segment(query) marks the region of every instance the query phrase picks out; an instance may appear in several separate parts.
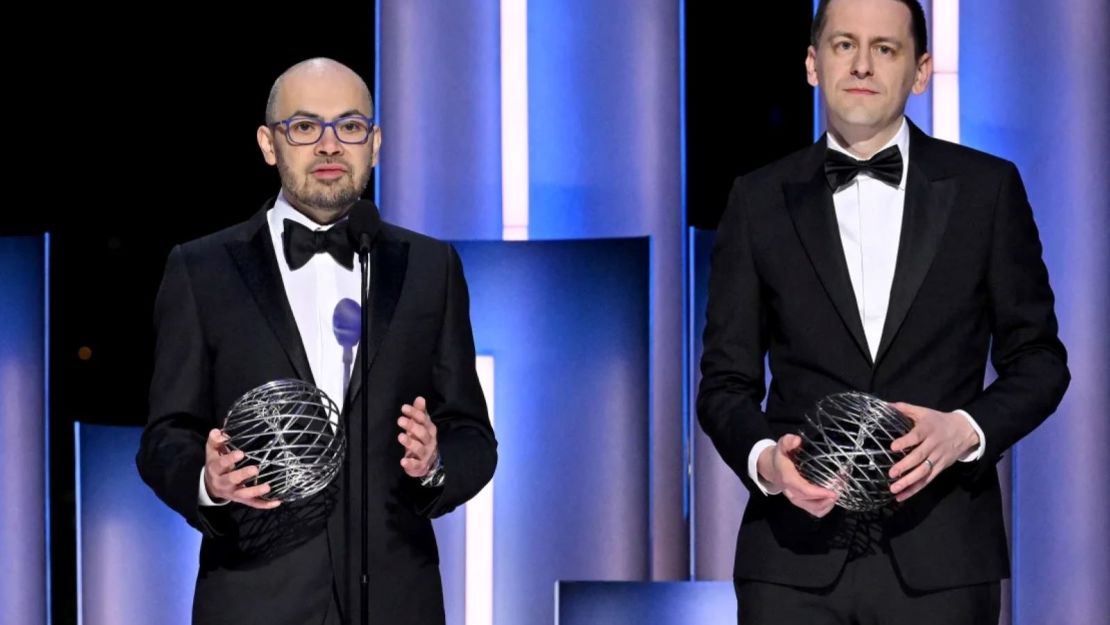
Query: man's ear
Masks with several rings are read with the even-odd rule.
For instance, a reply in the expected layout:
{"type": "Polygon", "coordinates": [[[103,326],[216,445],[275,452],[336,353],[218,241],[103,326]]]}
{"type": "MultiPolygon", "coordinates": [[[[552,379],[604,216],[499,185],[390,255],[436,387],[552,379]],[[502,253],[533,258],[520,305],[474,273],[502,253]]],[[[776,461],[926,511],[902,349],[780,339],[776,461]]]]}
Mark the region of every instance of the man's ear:
{"type": "Polygon", "coordinates": [[[816,66],[816,48],[812,45],[808,47],[805,61],[805,65],[808,84],[813,87],[818,87],[819,83],[816,66]]]}
{"type": "Polygon", "coordinates": [[[267,126],[263,125],[258,128],[256,135],[256,139],[265,161],[271,166],[276,165],[277,161],[274,140],[275,138],[272,129],[267,126]]]}
{"type": "Polygon", "coordinates": [[[912,88],[912,92],[916,95],[921,95],[927,88],[933,72],[933,60],[931,55],[926,52],[917,62],[915,74],[915,79],[912,88]]]}
{"type": "Polygon", "coordinates": [[[375,125],[370,139],[372,152],[371,157],[371,168],[377,165],[380,153],[380,149],[382,138],[380,126],[375,125]]]}

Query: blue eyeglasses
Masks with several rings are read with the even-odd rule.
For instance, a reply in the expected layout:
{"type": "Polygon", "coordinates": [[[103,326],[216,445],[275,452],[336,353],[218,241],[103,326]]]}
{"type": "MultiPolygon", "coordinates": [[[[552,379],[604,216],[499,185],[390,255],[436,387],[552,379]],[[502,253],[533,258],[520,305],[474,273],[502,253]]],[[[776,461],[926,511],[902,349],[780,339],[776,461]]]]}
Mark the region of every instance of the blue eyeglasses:
{"type": "Polygon", "coordinates": [[[302,116],[295,116],[278,122],[273,125],[282,127],[289,143],[293,145],[312,145],[319,141],[328,127],[332,128],[339,142],[350,144],[366,144],[375,126],[369,117],[358,115],[343,116],[329,123],[317,118],[302,116]]]}

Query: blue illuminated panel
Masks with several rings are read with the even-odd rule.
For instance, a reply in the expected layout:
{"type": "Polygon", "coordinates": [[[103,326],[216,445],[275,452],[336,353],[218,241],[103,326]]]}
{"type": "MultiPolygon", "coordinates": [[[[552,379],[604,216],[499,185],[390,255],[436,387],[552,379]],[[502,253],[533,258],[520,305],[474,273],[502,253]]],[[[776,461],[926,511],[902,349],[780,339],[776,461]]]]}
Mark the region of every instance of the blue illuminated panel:
{"type": "Polygon", "coordinates": [[[139,446],[142,428],[77,424],[75,429],[77,478],[78,516],[79,617],[84,625],[133,625],[153,623],[160,625],[189,625],[201,535],[157,498],[141,480],[135,468],[135,454],[139,446]]]}
{"type": "MultiPolygon", "coordinates": [[[[457,243],[470,288],[471,312],[477,351],[496,358],[496,430],[500,445],[494,502],[494,613],[496,625],[554,622],[553,588],[558,579],[648,580],[648,429],[648,349],[649,333],[648,242],[647,238],[584,241],[469,242],[457,243]]],[[[449,605],[460,598],[463,519],[447,519],[437,524],[445,591],[449,605]]],[[[458,611],[449,614],[449,623],[463,624],[458,611]]]]}
{"type": "Polygon", "coordinates": [[[1110,403],[1108,340],[1110,295],[1108,249],[1110,182],[1106,174],[1106,155],[1110,148],[1110,37],[1105,25],[1110,22],[1110,6],[1103,0],[1074,0],[1066,6],[1036,0],[979,0],[960,2],[961,139],[963,144],[1012,160],[1021,172],[1041,237],[1043,254],[1055,293],[1061,338],[1067,346],[1072,382],[1058,412],[1017,445],[1012,455],[1013,624],[1018,625],[1049,623],[1104,623],[1110,609],[1110,483],[1100,477],[1110,435],[1110,423],[1101,407],[1110,403]]]}
{"type": "Polygon", "coordinates": [[[559,582],[557,589],[558,615],[555,625],[666,625],[723,624],[736,622],[737,607],[732,581],[726,582],[616,583],[580,582],[559,582]]]}
{"type": "Polygon", "coordinates": [[[599,1],[595,0],[528,0],[528,100],[530,191],[529,237],[533,240],[641,236],[651,236],[650,363],[650,574],[653,579],[685,579],[689,576],[688,521],[684,508],[687,475],[683,446],[683,331],[684,218],[681,169],[682,159],[679,3],[674,0],[599,1]]]}
{"type": "Polygon", "coordinates": [[[448,2],[379,2],[378,51],[379,73],[377,77],[382,144],[381,163],[376,178],[380,180],[380,199],[383,218],[421,233],[448,239],[501,239],[501,220],[500,3],[495,0],[452,0],[448,2]]]}
{"type": "Polygon", "coordinates": [[[694,562],[694,578],[698,580],[732,580],[736,543],[740,520],[748,499],[748,492],[735,474],[724,462],[708,437],[696,422],[696,396],[701,377],[699,367],[702,354],[702,337],[705,325],[711,254],[715,232],[690,229],[690,244],[693,272],[691,283],[693,348],[692,367],[689,373],[691,380],[690,412],[692,421],[693,488],[692,555],[694,562]]]}
{"type": "Polygon", "coordinates": [[[466,509],[465,505],[450,513],[432,521],[440,556],[440,571],[443,591],[444,607],[448,625],[465,625],[465,599],[466,587],[465,580],[466,568],[465,551],[466,509]]]}
{"type": "Polygon", "coordinates": [[[30,625],[49,623],[49,610],[47,484],[47,340],[47,255],[45,238],[41,236],[0,238],[0,503],[0,565],[7,568],[0,578],[0,623],[30,625]]]}

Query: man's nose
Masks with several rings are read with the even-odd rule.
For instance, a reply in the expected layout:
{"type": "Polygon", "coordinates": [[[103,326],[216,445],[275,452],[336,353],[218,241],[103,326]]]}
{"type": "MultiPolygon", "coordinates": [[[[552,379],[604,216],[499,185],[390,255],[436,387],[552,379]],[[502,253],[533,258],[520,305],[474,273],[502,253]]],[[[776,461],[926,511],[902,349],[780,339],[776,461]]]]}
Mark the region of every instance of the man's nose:
{"type": "Polygon", "coordinates": [[[338,139],[336,131],[333,127],[325,127],[320,139],[316,145],[316,153],[323,155],[334,155],[343,152],[342,144],[338,139]]]}
{"type": "Polygon", "coordinates": [[[852,75],[858,78],[863,78],[871,76],[873,71],[871,54],[869,50],[861,48],[853,58],[851,70],[852,75]]]}

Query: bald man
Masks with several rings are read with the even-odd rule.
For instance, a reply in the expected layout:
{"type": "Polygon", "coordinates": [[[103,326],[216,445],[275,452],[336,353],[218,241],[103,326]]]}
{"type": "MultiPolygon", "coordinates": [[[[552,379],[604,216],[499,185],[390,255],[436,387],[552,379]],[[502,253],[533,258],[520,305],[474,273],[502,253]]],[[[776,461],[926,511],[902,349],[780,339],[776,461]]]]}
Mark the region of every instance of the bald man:
{"type": "Polygon", "coordinates": [[[362,555],[366,556],[369,624],[443,624],[444,616],[436,542],[430,520],[468,501],[493,477],[497,446],[476,374],[467,286],[459,258],[451,245],[383,222],[370,252],[370,334],[368,346],[342,344],[332,326],[333,315],[343,300],[360,303],[361,268],[345,234],[347,215],[365,191],[381,145],[381,130],[373,123],[371,95],[364,81],[351,69],[330,59],[311,59],[291,67],[275,81],[257,137],[263,159],[279,171],[281,190],[246,222],[176,247],[170,252],[155,307],[156,351],[150,393],[150,413],[137,456],[138,471],[157,496],[203,534],[192,615],[195,625],[273,625],[362,623],[362,555]],[[257,482],[258,468],[227,446],[221,427],[231,405],[245,393],[269,381],[293,378],[314,384],[338,405],[349,442],[346,467],[327,489],[307,499],[289,502],[267,496],[271,485],[257,482]],[[366,544],[362,544],[362,492],[367,492],[366,544]],[[368,421],[362,422],[362,398],[368,399],[368,421]],[[362,358],[369,363],[365,379],[360,375],[362,358]]]}

